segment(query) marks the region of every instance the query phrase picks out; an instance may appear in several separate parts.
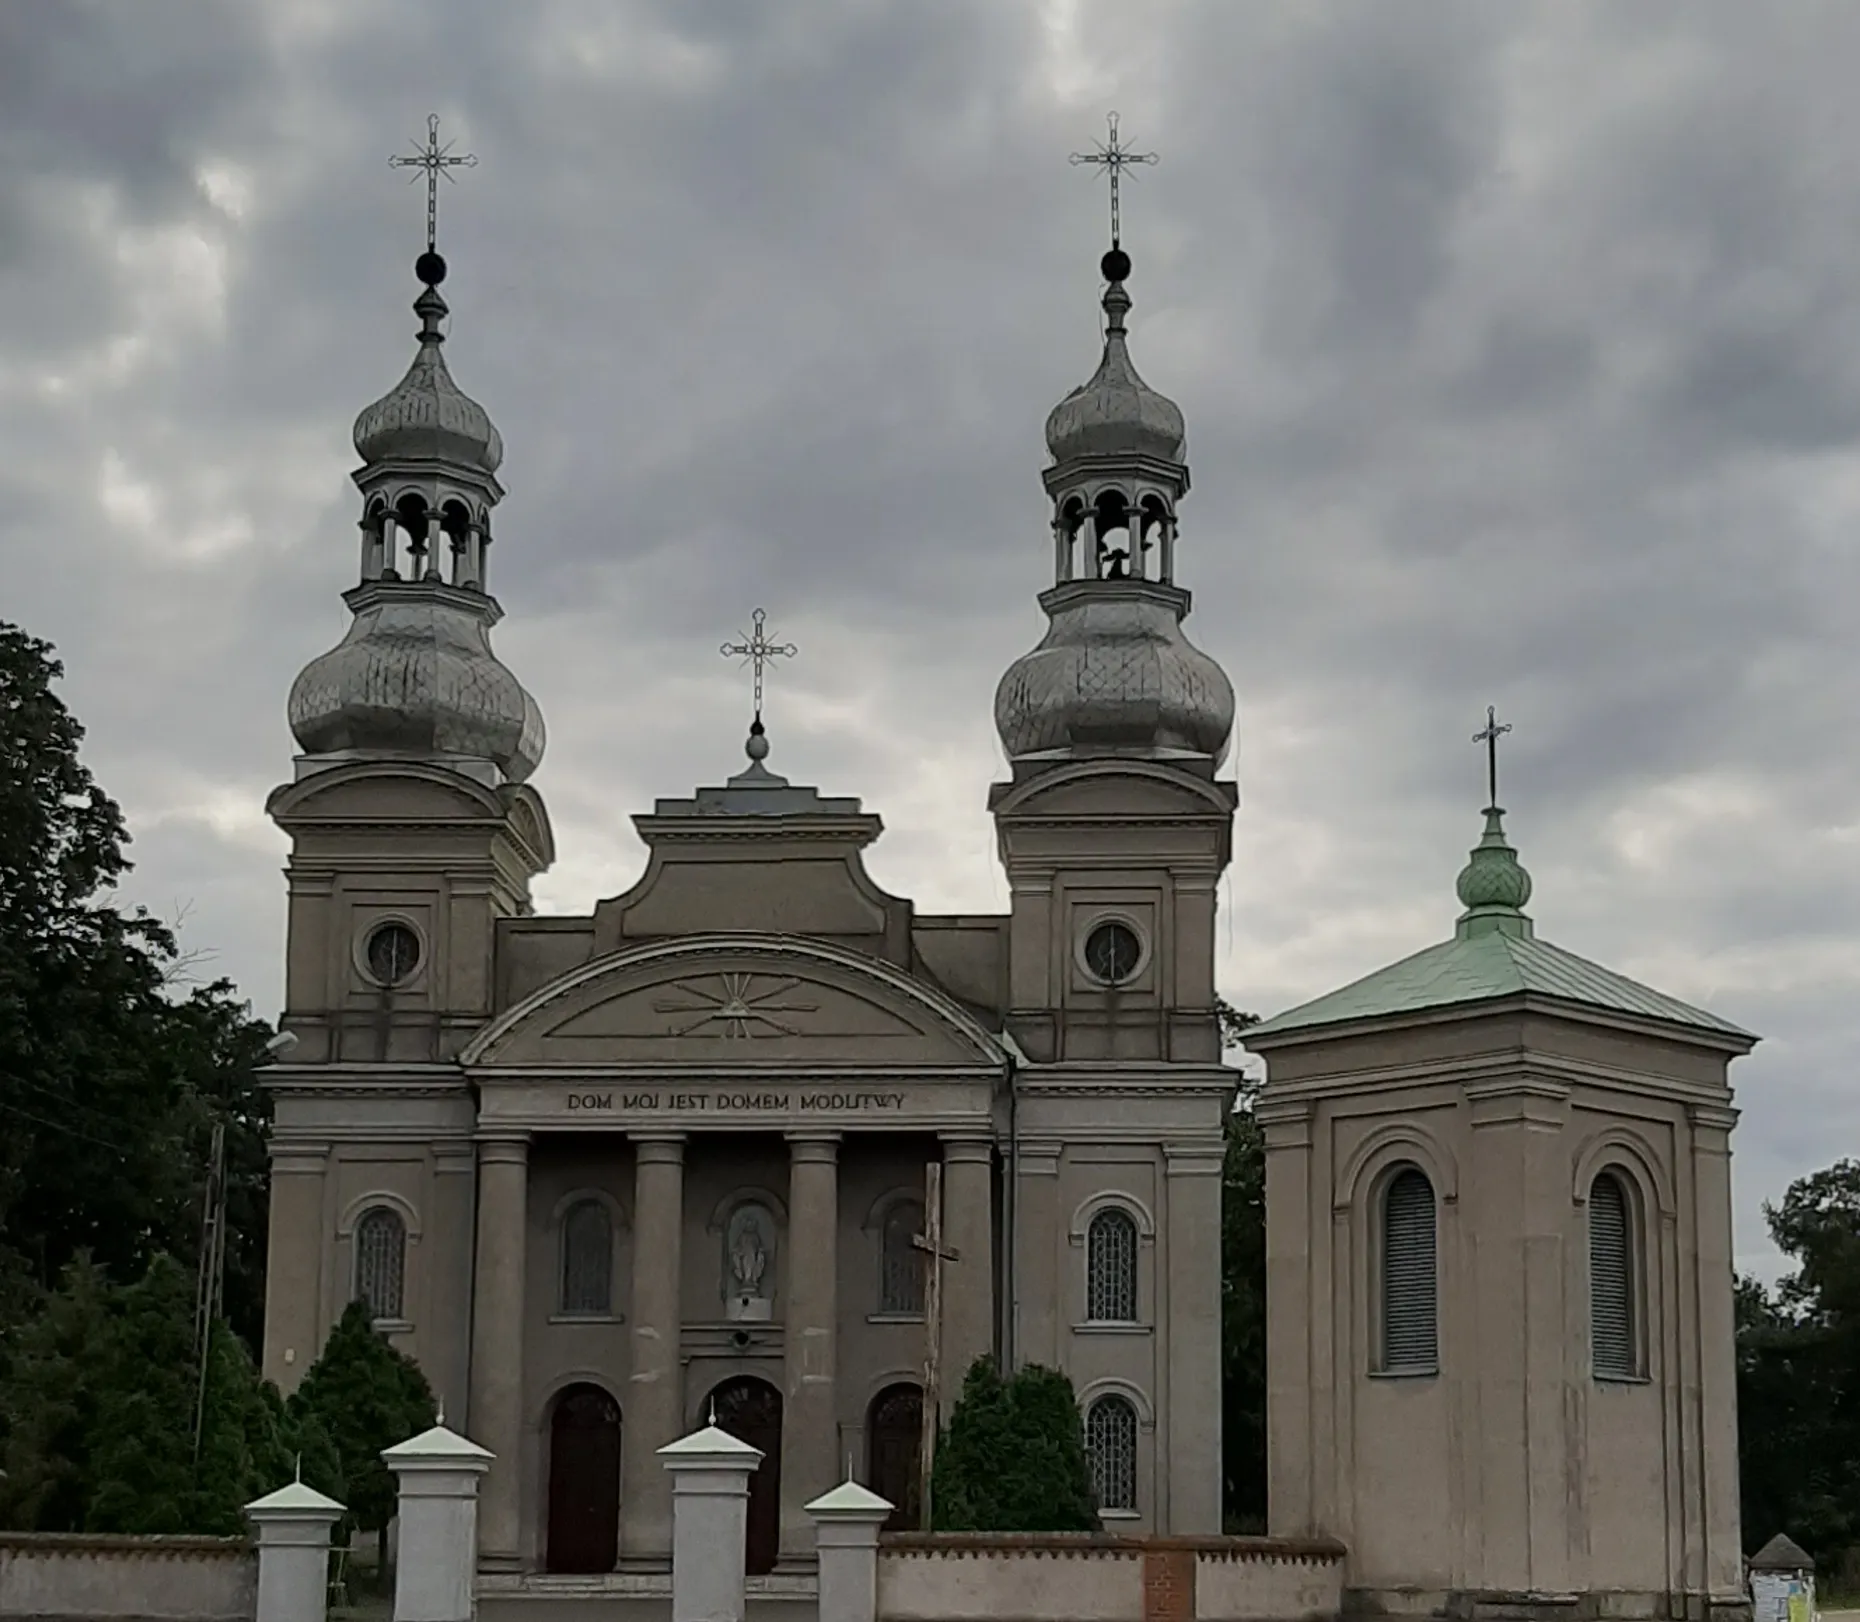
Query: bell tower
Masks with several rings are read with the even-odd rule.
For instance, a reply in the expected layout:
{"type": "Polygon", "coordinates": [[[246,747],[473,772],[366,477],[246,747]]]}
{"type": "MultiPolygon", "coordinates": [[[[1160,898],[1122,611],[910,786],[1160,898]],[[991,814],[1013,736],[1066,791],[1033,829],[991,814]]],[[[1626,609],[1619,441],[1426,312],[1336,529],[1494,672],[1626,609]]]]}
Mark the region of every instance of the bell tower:
{"type": "Polygon", "coordinates": [[[495,1010],[494,944],[499,921],[530,913],[530,881],[553,860],[553,840],[544,804],[527,782],[544,753],[539,707],[489,644],[503,610],[487,588],[502,441],[487,412],[454,382],[444,356],[447,266],[431,239],[430,185],[447,159],[434,131],[420,163],[429,171],[429,239],[416,263],[417,352],[401,381],[358,416],[354,430],[362,513],[358,580],[342,595],[352,617],[342,641],[301,670],[287,706],[298,748],[292,780],[272,793],[266,809],[290,840],[284,1028],[298,1040],[267,1074],[276,1108],[264,1373],[289,1391],[319,1350],[329,1326],[361,1288],[357,1210],[395,1225],[397,1261],[376,1324],[425,1366],[451,1412],[464,1416],[477,1117],[470,1089],[451,1061],[495,1010]]]}
{"type": "MultiPolygon", "coordinates": [[[[1229,859],[1237,785],[1218,776],[1234,729],[1234,695],[1225,673],[1182,632],[1191,597],[1178,582],[1178,505],[1189,489],[1181,410],[1139,376],[1128,350],[1131,260],[1117,242],[1114,201],[1112,248],[1102,257],[1104,341],[1097,371],[1056,406],[1046,422],[1052,582],[1038,597],[1049,624],[1041,643],[1010,666],[997,688],[994,719],[1012,771],[989,795],[1010,892],[1007,1027],[1021,1054],[1010,1096],[1010,1359],[1064,1368],[1078,1392],[1094,1457],[1129,1461],[1099,1484],[1103,1517],[1179,1535],[1221,1531],[1220,1421],[1206,1394],[1218,1389],[1220,1357],[1220,1170],[1233,1077],[1221,1064],[1214,978],[1216,884],[1229,859]]],[[[1098,153],[1115,187],[1121,165],[1140,160],[1119,145],[1113,115],[1110,144],[1098,153]]]]}
{"type": "Polygon", "coordinates": [[[994,717],[1013,775],[990,794],[1001,854],[1012,886],[1012,1026],[1027,1053],[1042,1060],[1218,1061],[1213,974],[1215,884],[1229,859],[1236,785],[1216,776],[1230,746],[1235,695],[1221,666],[1190,643],[1182,629],[1192,598],[1177,582],[1178,504],[1190,488],[1181,411],[1142,381],[1127,350],[1130,256],[1116,245],[1103,256],[1105,333],[1102,360],[1093,377],[1054,407],[1045,430],[1052,461],[1042,478],[1051,504],[1053,584],[1038,597],[1050,625],[1040,645],[1011,665],[998,686],[994,717]]]}

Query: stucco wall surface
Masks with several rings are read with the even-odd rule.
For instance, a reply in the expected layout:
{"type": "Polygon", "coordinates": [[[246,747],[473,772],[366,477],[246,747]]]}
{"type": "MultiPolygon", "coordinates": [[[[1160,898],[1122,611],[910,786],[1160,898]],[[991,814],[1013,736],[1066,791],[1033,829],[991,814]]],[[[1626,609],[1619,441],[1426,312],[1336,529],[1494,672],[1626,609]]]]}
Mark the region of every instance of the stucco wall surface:
{"type": "Polygon", "coordinates": [[[21,1622],[25,1619],[70,1619],[85,1622],[250,1622],[255,1612],[256,1554],[244,1539],[0,1533],[0,1620],[21,1622]]]}
{"type": "Polygon", "coordinates": [[[896,1534],[881,1539],[878,1576],[878,1612],[881,1622],[1190,1622],[1301,1622],[1340,1614],[1344,1549],[1328,1540],[1138,1537],[1079,1534],[896,1534]],[[1188,1593],[1173,1577],[1193,1571],[1188,1593]]]}

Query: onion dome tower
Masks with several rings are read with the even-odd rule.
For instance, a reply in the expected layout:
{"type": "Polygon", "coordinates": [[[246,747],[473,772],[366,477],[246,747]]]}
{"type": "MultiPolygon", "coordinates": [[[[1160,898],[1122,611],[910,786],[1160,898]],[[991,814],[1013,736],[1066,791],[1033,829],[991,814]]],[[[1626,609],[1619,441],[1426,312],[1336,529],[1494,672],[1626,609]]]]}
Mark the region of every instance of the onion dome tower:
{"type": "Polygon", "coordinates": [[[446,261],[429,246],[414,264],[422,289],[413,307],[420,320],[415,358],[400,383],[358,416],[352,438],[364,465],[353,475],[363,497],[360,583],[343,595],[355,618],[341,643],[302,670],[289,697],[289,721],[302,750],[298,775],[349,760],[384,757],[434,760],[493,786],[526,780],[542,758],[545,734],[538,704],[492,651],[488,634],[503,612],[486,588],[492,512],[504,493],[495,476],[503,455],[502,439],[485,410],[456,385],[443,358],[446,261]]]}
{"type": "Polygon", "coordinates": [[[1191,644],[1182,630],[1191,595],[1176,583],[1177,505],[1189,488],[1183,415],[1175,403],[1149,387],[1137,372],[1128,350],[1130,256],[1115,244],[1103,257],[1105,331],[1102,358],[1094,375],[1052,409],[1045,428],[1052,460],[1043,477],[1053,510],[1054,582],[1038,599],[1051,624],[1040,645],[1010,666],[994,700],[997,730],[1018,776],[1043,764],[1090,755],[1131,755],[1170,761],[1211,777],[1227,755],[1236,705],[1229,680],[1216,662],[1191,644]]]}

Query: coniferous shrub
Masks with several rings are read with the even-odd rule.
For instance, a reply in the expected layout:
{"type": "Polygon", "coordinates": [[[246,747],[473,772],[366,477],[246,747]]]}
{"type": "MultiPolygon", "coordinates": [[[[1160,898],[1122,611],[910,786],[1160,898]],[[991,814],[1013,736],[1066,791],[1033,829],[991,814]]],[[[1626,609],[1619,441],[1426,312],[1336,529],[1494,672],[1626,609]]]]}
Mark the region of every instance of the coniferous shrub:
{"type": "Polygon", "coordinates": [[[299,1427],[314,1424],[333,1447],[350,1517],[357,1528],[378,1532],[384,1556],[386,1528],[396,1509],[396,1481],[380,1455],[385,1450],[433,1426],[437,1407],[431,1387],[416,1363],[392,1347],[375,1329],[366,1304],[351,1302],[287,1406],[287,1418],[299,1427]]]}
{"type": "Polygon", "coordinates": [[[1077,1401],[1069,1379],[1058,1371],[1030,1364],[1004,1380],[991,1358],[983,1357],[972,1364],[934,1460],[932,1488],[933,1524],[938,1531],[1096,1531],[1098,1521],[1077,1401]]]}

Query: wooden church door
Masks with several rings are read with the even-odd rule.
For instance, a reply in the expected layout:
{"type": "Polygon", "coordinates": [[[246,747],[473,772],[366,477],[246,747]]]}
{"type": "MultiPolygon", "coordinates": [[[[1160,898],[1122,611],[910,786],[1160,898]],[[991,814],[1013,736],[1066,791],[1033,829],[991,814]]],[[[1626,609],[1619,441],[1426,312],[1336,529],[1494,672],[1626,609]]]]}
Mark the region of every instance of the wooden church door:
{"type": "Polygon", "coordinates": [[[612,1571],[617,1563],[621,1442],[621,1416],[618,1404],[607,1392],[591,1385],[575,1385],[562,1392],[551,1418],[546,1566],[550,1572],[599,1573],[612,1571]]]}
{"type": "Polygon", "coordinates": [[[782,1431],[782,1400],[778,1389],[762,1380],[746,1376],[726,1380],[714,1389],[709,1398],[719,1429],[761,1451],[764,1457],[749,1482],[745,1560],[745,1575],[764,1575],[773,1570],[779,1555],[780,1519],[780,1466],[782,1431]]]}
{"type": "Polygon", "coordinates": [[[867,1416],[868,1486],[895,1506],[883,1529],[890,1531],[918,1529],[920,1517],[919,1483],[922,1418],[922,1391],[917,1385],[903,1383],[884,1388],[875,1398],[867,1416]]]}

